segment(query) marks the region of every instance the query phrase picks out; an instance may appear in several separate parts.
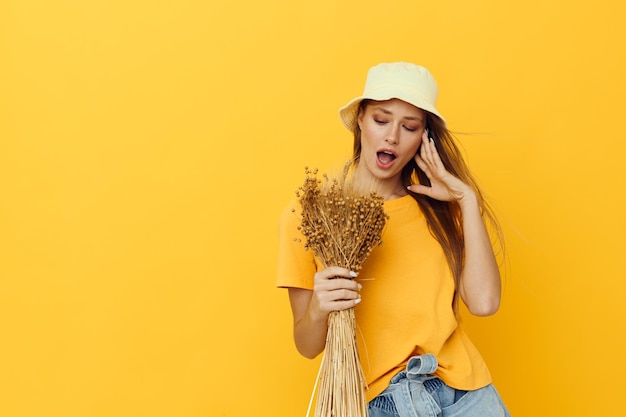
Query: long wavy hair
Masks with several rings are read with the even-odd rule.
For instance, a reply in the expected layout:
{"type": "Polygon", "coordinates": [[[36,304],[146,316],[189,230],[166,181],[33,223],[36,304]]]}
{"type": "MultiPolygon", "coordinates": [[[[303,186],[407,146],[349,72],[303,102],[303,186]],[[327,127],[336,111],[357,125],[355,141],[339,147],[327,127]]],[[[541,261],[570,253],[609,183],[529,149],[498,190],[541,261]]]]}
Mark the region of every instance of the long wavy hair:
{"type": "MultiPolygon", "coordinates": [[[[458,317],[459,311],[459,287],[465,256],[465,250],[461,211],[459,206],[450,202],[440,201],[424,195],[411,192],[407,190],[417,203],[424,214],[430,231],[433,236],[440,244],[444,252],[455,282],[455,291],[452,303],[453,310],[458,317]]],[[[426,111],[426,126],[435,143],[439,155],[446,169],[452,174],[474,189],[483,218],[486,222],[495,242],[503,254],[504,246],[501,228],[492,209],[486,200],[477,182],[471,173],[457,145],[454,137],[448,129],[442,119],[426,111]]],[[[430,187],[430,181],[424,171],[420,169],[415,160],[411,160],[403,169],[401,176],[404,188],[417,182],[430,187]]],[[[361,130],[355,122],[353,153],[353,165],[357,165],[360,159],[361,149],[361,130]]],[[[359,116],[371,101],[366,99],[359,104],[359,116]]]]}

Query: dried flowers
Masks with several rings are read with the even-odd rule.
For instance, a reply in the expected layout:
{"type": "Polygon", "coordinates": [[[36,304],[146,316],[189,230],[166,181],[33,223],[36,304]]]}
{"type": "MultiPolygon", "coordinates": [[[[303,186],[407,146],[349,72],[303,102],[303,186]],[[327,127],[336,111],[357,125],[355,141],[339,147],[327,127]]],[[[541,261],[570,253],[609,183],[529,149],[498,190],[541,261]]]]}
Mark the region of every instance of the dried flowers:
{"type": "MultiPolygon", "coordinates": [[[[384,199],[374,192],[364,192],[365,186],[352,179],[348,179],[349,165],[338,178],[330,179],[326,174],[323,181],[317,178],[317,170],[304,169],[307,177],[297,193],[302,211],[300,230],[306,239],[305,248],[312,250],[324,267],[339,266],[357,272],[373,249],[382,243],[382,233],[388,217],[383,210],[384,199]]],[[[359,358],[356,340],[356,325],[354,308],[332,312],[329,316],[326,344],[319,375],[315,417],[367,417],[367,403],[365,397],[366,384],[359,358]]]]}

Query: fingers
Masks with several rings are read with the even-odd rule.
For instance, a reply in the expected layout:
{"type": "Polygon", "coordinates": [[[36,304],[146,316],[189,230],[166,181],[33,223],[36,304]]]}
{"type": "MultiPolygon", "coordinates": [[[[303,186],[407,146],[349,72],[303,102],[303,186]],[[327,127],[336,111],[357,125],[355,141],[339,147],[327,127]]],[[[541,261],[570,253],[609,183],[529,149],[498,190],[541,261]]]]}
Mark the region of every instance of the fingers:
{"type": "Polygon", "coordinates": [[[422,135],[422,143],[419,154],[415,156],[415,160],[418,166],[426,175],[430,181],[430,186],[426,186],[421,184],[412,184],[407,188],[414,193],[422,194],[441,201],[446,201],[461,200],[471,189],[457,177],[448,172],[441,159],[434,142],[425,131],[422,135]]]}
{"type": "Polygon", "coordinates": [[[338,289],[332,289],[330,290],[316,291],[315,296],[316,302],[320,311],[326,313],[334,311],[344,310],[355,306],[362,300],[358,290],[338,289]]]}
{"type": "Polygon", "coordinates": [[[314,297],[318,309],[323,312],[328,313],[332,311],[344,310],[353,307],[361,301],[360,294],[361,284],[355,281],[356,273],[340,267],[329,267],[315,274],[314,297]]]}
{"type": "Polygon", "coordinates": [[[354,292],[360,290],[361,285],[353,279],[358,275],[356,273],[345,268],[337,267],[329,267],[315,274],[314,280],[315,284],[315,289],[321,291],[340,291],[345,290],[354,292]]]}
{"type": "MultiPolygon", "coordinates": [[[[423,162],[424,167],[422,166],[419,167],[427,173],[425,167],[428,167],[430,171],[437,169],[443,168],[443,165],[436,148],[434,141],[430,138],[427,130],[426,129],[422,135],[422,145],[420,149],[420,154],[419,156],[423,162]]],[[[419,166],[419,161],[416,157],[416,161],[419,166]]]]}
{"type": "Polygon", "coordinates": [[[430,186],[419,184],[412,184],[407,188],[412,192],[425,195],[435,199],[447,201],[449,198],[445,182],[447,172],[441,160],[433,140],[429,136],[428,131],[425,130],[422,135],[422,142],[419,154],[415,156],[415,160],[419,168],[424,172],[431,182],[430,186]]]}
{"type": "Polygon", "coordinates": [[[431,196],[432,188],[430,187],[425,186],[421,184],[417,183],[418,184],[411,184],[411,185],[407,187],[410,191],[418,194],[422,194],[424,195],[431,196]]]}
{"type": "Polygon", "coordinates": [[[425,172],[428,177],[430,178],[431,176],[430,169],[429,167],[424,160],[420,155],[416,155],[415,158],[415,160],[420,169],[425,172]]]}
{"type": "Polygon", "coordinates": [[[356,277],[357,273],[353,271],[348,270],[348,269],[336,266],[332,266],[322,270],[315,274],[315,280],[319,279],[321,280],[335,278],[341,278],[352,279],[356,277]]]}
{"type": "Polygon", "coordinates": [[[337,301],[334,303],[331,311],[339,311],[348,309],[353,307],[359,303],[360,302],[360,298],[353,300],[337,301]]]}

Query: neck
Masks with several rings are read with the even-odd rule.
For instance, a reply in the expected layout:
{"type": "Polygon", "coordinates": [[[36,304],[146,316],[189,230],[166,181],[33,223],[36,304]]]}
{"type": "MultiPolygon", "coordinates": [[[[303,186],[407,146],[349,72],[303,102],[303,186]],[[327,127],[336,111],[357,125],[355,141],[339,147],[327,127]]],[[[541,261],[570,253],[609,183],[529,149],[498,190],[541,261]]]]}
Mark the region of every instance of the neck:
{"type": "Polygon", "coordinates": [[[408,193],[404,186],[403,186],[400,174],[392,178],[381,179],[375,178],[371,175],[359,165],[354,175],[361,179],[359,181],[363,184],[371,184],[371,186],[366,188],[372,189],[386,200],[391,200],[406,196],[408,193]]]}
{"type": "Polygon", "coordinates": [[[386,200],[391,200],[403,197],[407,195],[408,194],[406,190],[402,187],[388,193],[384,193],[380,192],[380,193],[384,198],[386,200]]]}

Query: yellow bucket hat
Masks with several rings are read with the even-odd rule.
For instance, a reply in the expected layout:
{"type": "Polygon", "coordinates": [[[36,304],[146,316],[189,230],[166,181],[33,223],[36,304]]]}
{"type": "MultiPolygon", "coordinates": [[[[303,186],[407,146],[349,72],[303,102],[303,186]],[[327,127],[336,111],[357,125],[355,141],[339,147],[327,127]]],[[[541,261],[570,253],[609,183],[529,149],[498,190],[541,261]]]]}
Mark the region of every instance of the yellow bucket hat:
{"type": "Polygon", "coordinates": [[[352,100],[339,110],[339,116],[343,123],[350,131],[354,131],[360,102],[365,99],[381,101],[397,98],[438,116],[445,124],[445,120],[435,107],[438,93],[438,87],[436,81],[426,68],[415,64],[403,62],[381,63],[369,69],[363,95],[352,100]]]}

